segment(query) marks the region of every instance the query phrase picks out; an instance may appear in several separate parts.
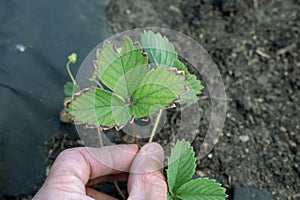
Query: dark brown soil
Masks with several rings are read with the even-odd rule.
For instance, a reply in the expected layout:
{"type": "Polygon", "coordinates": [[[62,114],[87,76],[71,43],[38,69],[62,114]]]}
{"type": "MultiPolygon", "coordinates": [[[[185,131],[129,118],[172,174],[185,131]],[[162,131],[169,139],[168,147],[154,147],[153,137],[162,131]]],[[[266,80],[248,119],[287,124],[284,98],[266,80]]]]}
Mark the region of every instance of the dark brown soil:
{"type": "MultiPolygon", "coordinates": [[[[133,28],[149,26],[165,27],[182,32],[198,41],[207,51],[219,68],[226,87],[226,92],[228,99],[228,112],[222,136],[212,152],[198,163],[197,175],[210,177],[216,179],[228,187],[235,185],[250,186],[258,188],[264,188],[271,192],[275,199],[299,199],[300,178],[300,126],[299,122],[300,114],[300,14],[300,1],[292,0],[283,1],[275,0],[266,1],[258,0],[249,1],[231,0],[174,1],[169,0],[141,1],[128,0],[126,1],[110,1],[107,11],[110,26],[115,33],[133,28]]],[[[196,152],[201,144],[209,121],[209,100],[204,93],[200,98],[203,111],[199,129],[199,135],[193,142],[196,152]]],[[[168,138],[168,131],[159,135],[168,138]]]]}

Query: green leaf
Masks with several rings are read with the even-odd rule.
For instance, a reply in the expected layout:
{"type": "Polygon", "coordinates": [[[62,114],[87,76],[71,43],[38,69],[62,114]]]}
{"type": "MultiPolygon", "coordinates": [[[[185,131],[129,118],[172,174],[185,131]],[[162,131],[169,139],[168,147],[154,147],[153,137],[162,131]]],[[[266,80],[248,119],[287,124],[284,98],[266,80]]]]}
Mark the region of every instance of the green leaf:
{"type": "Polygon", "coordinates": [[[168,196],[168,200],[223,200],[227,197],[225,188],[222,188],[220,184],[215,182],[215,180],[211,180],[206,178],[200,178],[193,180],[191,180],[193,174],[196,166],[194,156],[195,154],[190,144],[184,140],[180,140],[182,141],[177,141],[175,147],[171,149],[171,155],[168,159],[169,166],[167,171],[168,189],[169,187],[168,196]]]}
{"type": "Polygon", "coordinates": [[[196,160],[194,157],[195,154],[189,142],[183,140],[181,141],[177,141],[175,147],[171,149],[171,154],[169,158],[168,159],[167,180],[168,180],[169,192],[173,195],[176,190],[191,179],[195,169],[196,165],[196,160]]]}
{"type": "Polygon", "coordinates": [[[98,51],[97,54],[96,66],[97,68],[99,79],[111,90],[120,95],[126,99],[130,98],[130,97],[145,75],[147,71],[147,58],[142,55],[142,51],[140,47],[136,45],[133,45],[133,43],[128,37],[123,44],[121,48],[121,52],[119,53],[115,50],[113,44],[106,42],[102,51],[98,51]]]}
{"type": "Polygon", "coordinates": [[[66,98],[65,98],[64,102],[68,101],[72,99],[72,95],[81,91],[76,87],[74,85],[72,82],[67,82],[64,86],[64,93],[66,96],[66,98]]]}
{"type": "Polygon", "coordinates": [[[186,66],[178,59],[178,58],[174,60],[174,64],[173,67],[177,69],[179,71],[184,71],[185,75],[186,78],[189,79],[190,79],[191,74],[189,72],[186,66]]]}
{"type": "Polygon", "coordinates": [[[168,200],[181,200],[175,196],[172,196],[169,192],[167,196],[168,200]]]}
{"type": "Polygon", "coordinates": [[[86,123],[90,125],[97,126],[101,126],[104,128],[108,128],[112,127],[116,125],[120,127],[126,124],[131,118],[128,105],[126,103],[122,98],[108,91],[98,88],[83,92],[80,96],[77,97],[69,104],[68,109],[72,116],[75,116],[75,121],[86,123]]]}
{"type": "Polygon", "coordinates": [[[179,188],[176,191],[175,197],[180,199],[183,200],[225,200],[227,196],[225,192],[226,192],[225,188],[222,188],[220,184],[215,182],[215,180],[213,180],[206,178],[197,178],[199,179],[192,180],[184,184],[179,188]]]}
{"type": "Polygon", "coordinates": [[[196,95],[200,94],[202,89],[204,89],[203,85],[202,85],[200,80],[198,80],[196,76],[193,74],[189,73],[189,72],[186,66],[178,59],[175,59],[173,67],[175,68],[179,71],[184,71],[187,82],[188,87],[190,90],[186,93],[182,95],[182,99],[179,104],[183,104],[191,102],[195,100],[196,100],[197,96],[196,95]]]}
{"type": "Polygon", "coordinates": [[[179,104],[183,104],[191,102],[197,99],[196,95],[200,94],[202,89],[204,88],[199,80],[197,80],[197,77],[189,72],[187,68],[177,57],[177,53],[176,53],[173,45],[169,41],[166,37],[164,37],[159,33],[156,34],[150,31],[145,31],[141,36],[141,42],[144,50],[147,54],[151,63],[152,63],[156,66],[164,66],[168,68],[175,68],[179,71],[183,71],[187,80],[187,85],[190,90],[182,96],[182,99],[179,104]]]}
{"type": "Polygon", "coordinates": [[[142,54],[142,50],[129,39],[126,39],[122,46],[116,51],[111,43],[106,42],[102,51],[97,51],[97,59],[95,63],[97,73],[100,80],[109,90],[99,89],[83,93],[68,104],[71,113],[75,118],[75,122],[79,121],[91,125],[109,128],[115,126],[119,127],[125,125],[132,117],[137,118],[147,117],[163,108],[168,108],[172,106],[176,100],[179,100],[181,95],[187,91],[187,84],[183,73],[179,73],[175,68],[167,69],[166,67],[148,68],[148,60],[142,54]]]}
{"type": "Polygon", "coordinates": [[[80,90],[76,87],[73,86],[75,85],[71,82],[67,82],[64,86],[64,94],[67,96],[71,96],[75,93],[80,92],[80,90]]]}
{"type": "Polygon", "coordinates": [[[174,200],[173,196],[168,192],[167,197],[168,200],[174,200]]]}
{"type": "Polygon", "coordinates": [[[130,106],[132,113],[135,118],[139,118],[149,116],[152,114],[165,107],[171,106],[174,101],[178,99],[179,95],[185,91],[185,80],[183,74],[178,74],[176,70],[168,69],[163,67],[159,67],[148,72],[139,86],[134,92],[132,98],[133,102],[130,106]]]}
{"type": "Polygon", "coordinates": [[[156,34],[151,31],[143,31],[145,32],[141,34],[141,41],[143,49],[146,52],[149,59],[152,64],[157,67],[160,66],[164,66],[168,68],[172,68],[175,59],[177,58],[177,54],[174,47],[164,35],[163,37],[160,33],[156,33],[156,34]]]}

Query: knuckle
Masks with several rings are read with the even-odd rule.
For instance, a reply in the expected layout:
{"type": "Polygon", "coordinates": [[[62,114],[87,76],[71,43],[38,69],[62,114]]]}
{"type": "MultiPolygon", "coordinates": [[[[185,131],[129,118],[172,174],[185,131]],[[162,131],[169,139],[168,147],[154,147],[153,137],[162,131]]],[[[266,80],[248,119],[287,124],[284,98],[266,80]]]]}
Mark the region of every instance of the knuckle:
{"type": "Polygon", "coordinates": [[[75,155],[79,153],[80,149],[81,148],[68,148],[70,149],[66,149],[61,152],[60,152],[58,157],[68,158],[70,156],[75,154],[75,155]]]}
{"type": "Polygon", "coordinates": [[[74,154],[77,150],[74,149],[76,148],[69,148],[71,149],[66,149],[59,153],[58,158],[60,159],[64,158],[68,158],[69,156],[74,154]]]}

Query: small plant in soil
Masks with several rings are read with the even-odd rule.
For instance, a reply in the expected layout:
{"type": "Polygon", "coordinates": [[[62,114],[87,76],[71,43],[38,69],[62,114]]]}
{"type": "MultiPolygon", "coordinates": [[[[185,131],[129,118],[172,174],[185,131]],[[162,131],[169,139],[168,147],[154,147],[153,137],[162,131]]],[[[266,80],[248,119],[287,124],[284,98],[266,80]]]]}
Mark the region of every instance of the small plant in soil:
{"type": "MultiPolygon", "coordinates": [[[[107,41],[104,44],[102,49],[97,51],[97,58],[95,61],[95,71],[92,78],[91,88],[84,88],[80,89],[73,76],[70,70],[69,65],[76,62],[76,54],[70,55],[67,65],[67,69],[72,81],[67,83],[63,89],[67,97],[65,100],[65,108],[61,115],[62,122],[69,122],[73,119],[75,123],[84,123],[88,127],[93,127],[99,129],[106,130],[114,127],[118,130],[122,129],[126,124],[131,124],[135,140],[140,149],[140,143],[136,132],[134,120],[139,119],[146,120],[151,116],[157,114],[158,116],[155,123],[154,129],[156,129],[163,110],[174,107],[178,104],[186,104],[198,99],[196,95],[200,94],[203,87],[197,77],[189,72],[185,64],[180,61],[174,47],[167,38],[159,33],[154,33],[150,31],[145,31],[141,35],[141,39],[140,43],[134,42],[129,38],[125,38],[123,44],[118,47],[107,41]]],[[[205,199],[223,200],[226,198],[225,189],[213,180],[205,178],[192,179],[196,166],[195,154],[189,142],[180,139],[171,150],[171,154],[168,160],[167,178],[168,186],[168,199],[180,199],[184,200],[205,199]]],[[[149,138],[150,143],[153,139],[155,130],[152,130],[152,134],[149,138]]]]}

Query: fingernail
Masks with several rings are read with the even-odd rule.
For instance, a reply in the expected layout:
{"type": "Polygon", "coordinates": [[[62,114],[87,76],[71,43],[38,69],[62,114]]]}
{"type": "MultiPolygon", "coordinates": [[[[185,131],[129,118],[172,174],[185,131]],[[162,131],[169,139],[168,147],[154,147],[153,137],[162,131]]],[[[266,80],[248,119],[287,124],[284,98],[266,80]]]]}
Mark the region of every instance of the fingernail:
{"type": "Polygon", "coordinates": [[[156,161],[161,165],[163,161],[164,153],[163,149],[162,148],[159,144],[155,143],[151,143],[146,145],[145,144],[145,148],[144,152],[147,153],[147,157],[148,156],[156,161]]]}

